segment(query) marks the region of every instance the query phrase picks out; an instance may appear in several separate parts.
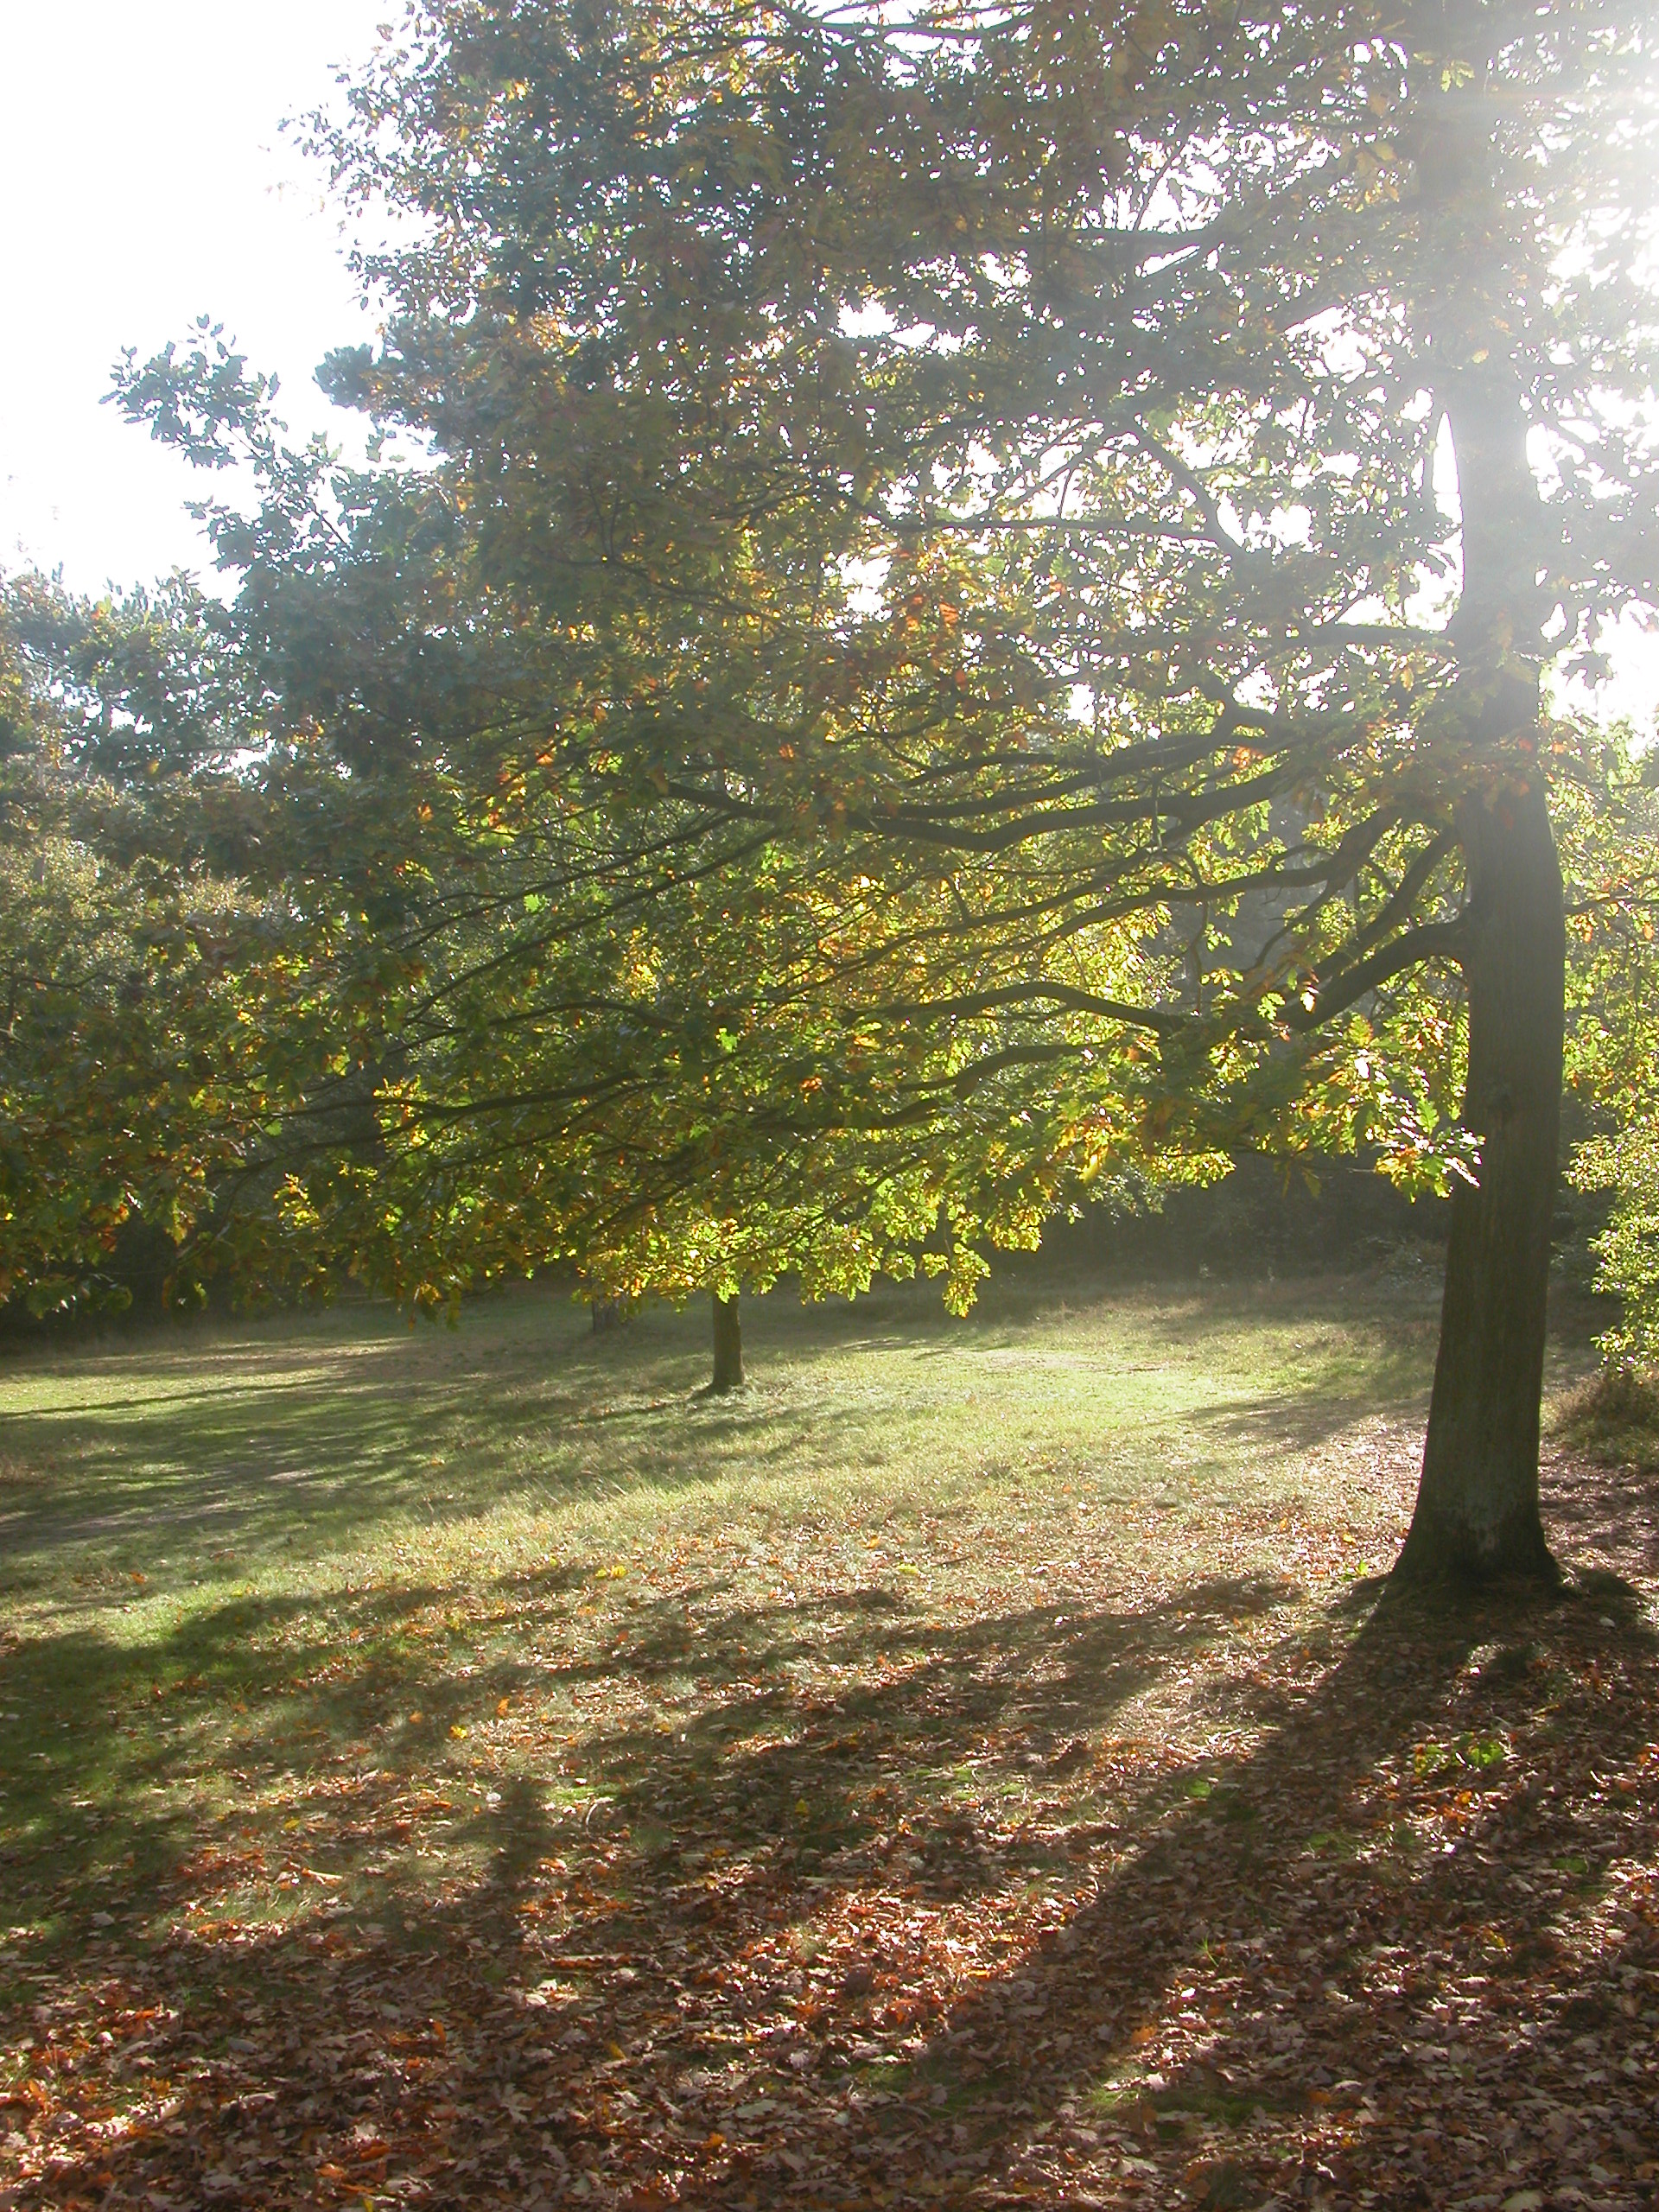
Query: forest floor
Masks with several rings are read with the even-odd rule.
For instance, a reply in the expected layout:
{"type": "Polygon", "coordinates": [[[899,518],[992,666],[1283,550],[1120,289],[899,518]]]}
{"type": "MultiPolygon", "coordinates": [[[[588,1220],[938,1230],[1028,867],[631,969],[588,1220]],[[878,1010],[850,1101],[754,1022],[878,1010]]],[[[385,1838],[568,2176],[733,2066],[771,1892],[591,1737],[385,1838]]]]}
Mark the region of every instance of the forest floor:
{"type": "Polygon", "coordinates": [[[0,1365],[0,2206],[143,2207],[1404,2206],[1650,2208],[1659,2187],[1659,1478],[1548,1450],[1547,1517],[1574,1580],[1555,1601],[1427,1609],[1380,1586],[1409,1515],[1434,1325],[1427,1290],[1376,1279],[1116,1291],[1022,1277],[960,1325],[906,1293],[805,1314],[779,1297],[747,1311],[751,1387],[731,1402],[702,1398],[707,1313],[652,1313],[602,1337],[550,1293],[476,1306],[452,1333],[363,1310],[19,1355],[0,1365]]]}

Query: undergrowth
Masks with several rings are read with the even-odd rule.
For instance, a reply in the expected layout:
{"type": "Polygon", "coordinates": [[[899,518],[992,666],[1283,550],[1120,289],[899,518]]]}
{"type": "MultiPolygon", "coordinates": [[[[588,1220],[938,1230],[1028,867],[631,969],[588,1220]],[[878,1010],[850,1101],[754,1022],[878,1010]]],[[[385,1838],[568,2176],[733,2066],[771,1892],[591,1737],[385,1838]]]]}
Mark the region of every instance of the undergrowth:
{"type": "Polygon", "coordinates": [[[1570,1394],[1560,1405],[1554,1426],[1561,1443],[1603,1465],[1629,1466],[1644,1473],[1659,1470],[1659,1372],[1615,1363],[1606,1366],[1570,1394]]]}

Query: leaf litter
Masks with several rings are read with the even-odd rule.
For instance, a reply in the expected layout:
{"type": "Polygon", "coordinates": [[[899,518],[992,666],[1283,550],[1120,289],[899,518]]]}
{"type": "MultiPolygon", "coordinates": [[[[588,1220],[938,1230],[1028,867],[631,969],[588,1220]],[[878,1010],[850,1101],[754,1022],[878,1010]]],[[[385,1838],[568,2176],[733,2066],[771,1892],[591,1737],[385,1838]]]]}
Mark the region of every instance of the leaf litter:
{"type": "MultiPolygon", "coordinates": [[[[1408,1438],[1373,1435],[1339,1458],[1327,1523],[1307,1506],[1086,1516],[1059,1467],[1030,1482],[1020,1513],[874,1527],[737,1523],[628,1557],[549,1560],[465,1592],[363,1586],[333,1643],[228,1611],[223,1633],[259,1657],[218,1796],[191,1786],[192,1717],[225,1711],[210,1666],[157,1686],[118,1682],[104,1725],[149,1748],[122,1783],[154,1807],[141,1850],[19,1859],[8,1871],[0,2151],[3,2206],[1429,2206],[1463,2212],[1659,2202],[1659,1574],[1652,1483],[1558,1460],[1548,1488],[1580,1579],[1551,1605],[1491,1596],[1434,1610],[1360,1579],[1387,1564],[1409,1489],[1408,1438]]],[[[0,1679],[27,1674],[29,1638],[10,1636],[0,1679]]],[[[60,1808],[98,1821],[97,1794],[60,1808]]]]}

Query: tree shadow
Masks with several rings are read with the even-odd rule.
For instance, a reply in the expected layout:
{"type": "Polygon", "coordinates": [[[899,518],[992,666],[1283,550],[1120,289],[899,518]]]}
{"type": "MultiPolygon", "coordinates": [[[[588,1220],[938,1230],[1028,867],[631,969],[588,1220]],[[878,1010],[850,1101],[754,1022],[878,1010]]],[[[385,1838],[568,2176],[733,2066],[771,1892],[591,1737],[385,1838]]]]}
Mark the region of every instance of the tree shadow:
{"type": "MultiPolygon", "coordinates": [[[[302,1516],[309,1547],[361,1542],[396,1520],[461,1521],[512,1499],[537,1507],[638,1486],[668,1491],[732,1472],[825,1464],[838,1453],[878,1457],[890,1408],[838,1390],[839,1363],[879,1352],[913,1354],[932,1411],[931,1361],[964,1355],[1041,1370],[1045,1358],[1111,1380],[1122,1372],[1095,1342],[1046,1351],[1027,1335],[1055,1311],[1052,1288],[1011,1293],[976,1321],[951,1322],[922,1294],[889,1288],[859,1307],[791,1310],[787,1298],[756,1302],[749,1329],[760,1385],[739,1402],[696,1398],[705,1359],[701,1317],[650,1313],[629,1330],[595,1338],[557,1299],[524,1294],[470,1310],[460,1332],[410,1334],[384,1310],[367,1309],[219,1338],[200,1334],[9,1363],[0,1426],[0,1542],[14,1583],[70,1554],[120,1560],[174,1542],[211,1561],[216,1551],[283,1554],[302,1516]],[[800,1361],[836,1362],[798,1389],[800,1361]]],[[[1183,1367],[1183,1389],[1150,1424],[1197,1423],[1231,1446],[1323,1440],[1352,1416],[1363,1395],[1321,1373],[1302,1392],[1249,1402],[1205,1397],[1206,1378],[1183,1367]]],[[[1410,1398],[1421,1382],[1410,1319],[1375,1363],[1363,1400],[1410,1398]]],[[[1194,1300],[1135,1325],[1186,1358],[1194,1300]]],[[[1286,1317],[1309,1310],[1315,1291],[1280,1294],[1286,1317]]],[[[1386,1306],[1361,1308],[1388,1333],[1386,1306]]],[[[1096,1310],[1084,1285],[1079,1314],[1096,1310]]]]}
{"type": "MultiPolygon", "coordinates": [[[[1602,1583],[1546,1615],[1493,1598],[1454,1618],[1383,1589],[1345,1652],[1306,1698],[1275,1689],[1251,1701],[1267,1734],[1248,1758],[1208,1760],[1185,1803],[1113,1866],[1092,1897],[1032,1948],[1019,1970],[952,2006],[913,2060],[880,2155],[899,2202],[957,2177],[993,2180],[1025,2196],[1065,2184],[1069,2170],[1040,2143],[1052,2115],[1094,2120],[1072,2131],[1072,2146],[1116,2145],[1107,2179],[1154,2176],[1198,2202],[1350,2202],[1364,2190],[1400,2204],[1446,2202],[1449,2170],[1469,2192],[1573,2181],[1590,2142],[1608,2205],[1631,2201],[1658,2144],[1629,1986],[1658,1965],[1649,1827],[1644,1890],[1609,1926],[1606,1910],[1618,1863],[1643,1836],[1633,1808],[1597,1784],[1649,1765],[1656,1642],[1637,1605],[1590,1618],[1609,1592],[1602,1583]],[[1498,1745],[1531,1728],[1542,1735],[1541,1771],[1498,1745]],[[1576,1669],[1541,1721],[1535,1688],[1567,1663],[1576,1669]],[[1609,1646],[1630,1670],[1624,1697],[1605,1694],[1609,1646]],[[1551,2117],[1578,2107],[1578,2125],[1552,2133],[1551,2117]],[[942,2106],[951,2127],[915,2124],[942,2106]]],[[[747,2202],[749,2175],[734,2172],[723,2194],[747,2202]]]]}
{"type": "MultiPolygon", "coordinates": [[[[580,1571],[547,1565],[501,1577],[487,1654],[435,1626],[456,1589],[440,1583],[223,1601],[143,1647],[60,1608],[54,1631],[0,1645],[10,1928],[0,1974],[24,2069],[0,2078],[20,2138],[49,2123],[17,2081],[55,2082],[50,2157],[16,2204],[395,2202],[416,2204],[1125,2202],[1495,2202],[1590,2171],[1599,2206],[1633,2202],[1654,2139],[1641,1993],[1655,1967],[1656,1649],[1632,1587],[1655,1573],[1656,1486],[1567,1467],[1550,1487],[1600,1576],[1542,1612],[1484,1598],[1456,1617],[1375,1590],[1319,1615],[1276,1577],[1231,1578],[939,1619],[923,1597],[858,1580],[798,1604],[747,1599],[723,1572],[641,1602],[555,1659],[537,1646],[580,1571]],[[539,1700],[521,1757],[487,1789],[469,1775],[465,1732],[539,1700]],[[1185,1751],[1146,1732],[1159,1700],[1184,1700],[1185,1751]]],[[[384,1434],[373,1426],[406,1383],[393,1349],[320,1355],[316,1382],[272,1385],[283,1434],[301,1431],[342,1382],[379,1373],[323,1440],[342,1486],[337,1528],[355,1530],[410,1495],[413,1440],[496,1385],[439,1371],[384,1434]]],[[[648,1387],[680,1357],[673,1335],[601,1349],[576,1379],[536,1375],[479,1438],[478,1497],[500,1494],[523,1408],[582,1406],[610,1440],[687,1418],[648,1387]]],[[[775,1466],[820,1412],[705,1417],[775,1466]]],[[[238,1417],[209,1393],[192,1452],[228,1451],[238,1417]]],[[[1277,1433],[1319,1443],[1333,1411],[1277,1402],[1277,1433]]],[[[97,1489],[133,1434],[128,1405],[85,1480],[97,1489]]],[[[1266,1401],[1196,1418],[1267,1422],[1266,1401]]],[[[137,1480],[124,1493],[138,1523],[156,1497],[137,1480]]]]}
{"type": "MultiPolygon", "coordinates": [[[[5,1774],[29,1802],[11,1827],[10,1893],[35,1916],[0,1957],[13,1997],[74,1984],[141,1992],[145,2071],[187,2081],[169,2139],[112,2145],[95,2126],[83,2158],[57,2158],[49,2187],[16,2201],[48,2202],[93,2186],[111,2203],[181,2189],[181,2202],[222,2198],[223,2112],[238,2100],[270,2158],[287,2107],[327,2107],[338,2056],[324,2034],[302,2050],[269,2047],[277,2024],[327,2014],[342,1979],[387,2002],[395,2034],[416,2023],[432,2066],[452,2064],[433,2019],[495,2020],[514,2045],[566,2054],[578,2073],[639,2040],[638,2014],[660,2001],[647,1966],[662,1940],[684,1949],[696,1918],[701,1973],[721,1978],[740,1922],[817,1866],[835,1887],[884,1879],[893,1824],[925,1810],[960,1839],[948,1785],[964,1756],[988,1757],[1019,1777],[1079,1727],[1098,1725],[1202,1637],[1211,1612],[1270,1611],[1277,1590],[1218,1582],[1141,1611],[1065,1618],[1046,1607],[947,1630],[884,1591],[851,1586],[814,1607],[729,1606],[699,1636],[667,1605],[647,1610],[624,1657],[594,1658],[558,1670],[559,1690],[613,1674],[647,1687],[667,1673],[700,1686],[698,1717],[668,1743],[646,1726],[591,1729],[582,1746],[582,1796],[559,1804],[543,1772],[470,1800],[429,1769],[457,1713],[522,1690],[530,1669],[505,1662],[458,1686],[433,1656],[397,1651],[397,1664],[342,1678],[340,1637],[299,1632],[298,1604],[232,1604],[194,1618],[158,1650],[143,1651],[75,1629],[8,1653],[0,1690],[38,1745],[54,1710],[73,1713],[33,1774],[5,1774]],[[241,1713],[221,1758],[236,1796],[268,1814],[257,1825],[226,1808],[209,1844],[175,1786],[195,1782],[200,1743],[156,1721],[179,1693],[241,1713]],[[581,1871],[575,1913],[552,1948],[538,1943],[549,1866],[581,1871]],[[848,1681],[844,1694],[791,1698],[787,1671],[806,1638],[848,1681]],[[295,1908],[288,1922],[242,1916],[241,1889],[276,1874],[295,1908]],[[342,1771],[327,1752],[379,1729],[375,1765],[342,1771]],[[687,1893],[706,1865],[722,1868],[719,1910],[709,1915],[687,1893]],[[285,1859],[269,1813],[273,1796],[296,1808],[285,1859]],[[571,1974],[597,1952],[616,1967],[595,1989],[571,1974]],[[427,1875],[435,1821],[447,1831],[443,1867],[427,1875]],[[420,1700],[420,1734],[398,1719],[420,1700]]],[[[364,1626],[445,1599],[433,1588],[365,1595],[356,1609],[364,1626]]],[[[548,1590],[540,1575],[517,1580],[527,1623],[548,1590]]],[[[442,2128],[427,2148],[449,2163],[462,2154],[442,2128]]],[[[345,2158],[348,2135],[334,2128],[333,2164],[345,2158]]],[[[691,2056],[712,2048],[693,2023],[691,2056]]],[[[108,2063],[118,2074],[130,2031],[108,2063]]]]}
{"type": "Polygon", "coordinates": [[[1566,1554],[1626,1581],[1659,1583],[1659,1470],[1598,1464],[1558,1448],[1545,1452],[1541,1483],[1547,1513],[1566,1554]]]}
{"type": "MultiPolygon", "coordinates": [[[[1284,1584],[1211,1579],[1119,1607],[1027,1607],[951,1625],[886,1591],[850,1586],[809,1605],[653,1603],[633,1616],[626,1647],[561,1664],[549,1686],[561,1699],[613,1676],[641,1711],[580,1729],[581,1796],[559,1799],[550,1765],[435,1815],[416,1805],[416,1740],[394,1733],[377,1769],[341,1776],[303,1748],[344,1697],[343,1731],[359,1736],[375,1684],[305,1681],[260,1722],[257,1623],[226,1606],[175,1658],[251,1711],[235,1769],[252,1796],[285,1777],[298,1803],[335,1806],[326,1837],[303,1837],[295,1919],[279,1927],[181,1907],[226,1878],[149,1796],[190,1748],[131,1743],[108,1755],[126,1826],[81,1851],[67,1814],[89,1745],[66,1744],[52,1770],[61,1829],[60,1934],[85,1985],[105,1991],[115,2056],[82,2067],[176,2084],[167,2126],[147,2133],[66,2127],[49,2176],[16,2196],[21,2204],[345,2201],[354,2193],[411,2204],[1136,2202],[1435,2204],[1602,2173],[1598,2204],[1633,2203],[1655,2138],[1639,1991],[1659,1964],[1654,1861],[1656,1642],[1637,1602],[1605,1581],[1541,1611],[1489,1597],[1453,1615],[1384,1589],[1312,1615],[1284,1584]],[[1193,1678],[1218,1635],[1232,1637],[1194,1692],[1209,1748],[1173,1759],[1114,1734],[1145,1694],[1193,1678]],[[157,1904],[145,1944],[92,1924],[98,1873],[119,1842],[157,1904]],[[666,1732],[646,1713],[663,1681],[690,1686],[692,1717],[666,1732]],[[424,1872],[440,1816],[454,1844],[435,1877],[424,1872]]],[[[134,1656],[55,1643],[30,1661],[36,1705],[130,1697],[134,1656]]],[[[447,1675],[400,1662],[393,1704],[419,1695],[443,1730],[447,1675]]],[[[515,1694],[529,1675],[504,1662],[467,1695],[515,1694]]],[[[506,1586],[529,1630],[544,1592],[531,1575],[506,1586]]],[[[324,1676],[336,1652],[296,1649],[324,1676]]]]}

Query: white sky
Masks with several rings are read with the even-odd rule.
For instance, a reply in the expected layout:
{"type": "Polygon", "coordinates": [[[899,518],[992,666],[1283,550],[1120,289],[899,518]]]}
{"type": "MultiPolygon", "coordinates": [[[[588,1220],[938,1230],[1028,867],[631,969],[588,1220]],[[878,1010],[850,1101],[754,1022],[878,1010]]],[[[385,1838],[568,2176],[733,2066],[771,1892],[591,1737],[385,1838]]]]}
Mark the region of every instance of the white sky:
{"type": "MultiPolygon", "coordinates": [[[[359,444],[359,423],[328,408],[311,378],[329,348],[374,335],[343,266],[338,216],[325,204],[322,175],[278,134],[281,121],[330,99],[334,64],[361,60],[396,0],[0,0],[0,209],[4,209],[5,316],[0,322],[0,569],[38,563],[84,592],[143,582],[180,565],[207,576],[211,557],[183,503],[211,485],[100,403],[116,357],[129,345],[145,357],[209,312],[256,365],[282,377],[278,410],[298,435],[321,427],[337,442],[359,444]]],[[[1651,729],[1659,697],[1659,639],[1627,631],[1615,641],[1616,675],[1598,703],[1651,729]]]]}
{"type": "Polygon", "coordinates": [[[0,317],[0,568],[61,564],[67,582],[82,591],[141,582],[180,565],[205,572],[210,557],[182,503],[210,483],[100,403],[114,359],[129,345],[145,357],[209,312],[258,366],[277,372],[284,387],[277,410],[297,433],[327,426],[337,439],[349,429],[311,382],[315,365],[331,346],[372,335],[341,261],[337,219],[322,204],[322,173],[277,135],[280,122],[329,98],[333,62],[360,60],[373,46],[376,22],[400,12],[393,0],[0,0],[0,209],[3,209],[5,314],[0,317]]]}

